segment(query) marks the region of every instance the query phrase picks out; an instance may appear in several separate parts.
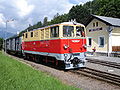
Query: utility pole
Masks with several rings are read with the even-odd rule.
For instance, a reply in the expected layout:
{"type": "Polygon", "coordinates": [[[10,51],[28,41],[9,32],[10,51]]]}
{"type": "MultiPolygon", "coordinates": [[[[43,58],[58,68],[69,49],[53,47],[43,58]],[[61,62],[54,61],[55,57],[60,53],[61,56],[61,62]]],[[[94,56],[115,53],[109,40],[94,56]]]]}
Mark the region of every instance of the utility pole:
{"type": "Polygon", "coordinates": [[[10,20],[6,20],[5,24],[6,22],[6,26],[5,37],[5,51],[6,53],[7,45],[7,41],[6,43],[7,36],[6,38],[7,34],[6,31],[7,33],[7,26],[8,22],[11,22],[15,20],[13,19],[10,20]]]}

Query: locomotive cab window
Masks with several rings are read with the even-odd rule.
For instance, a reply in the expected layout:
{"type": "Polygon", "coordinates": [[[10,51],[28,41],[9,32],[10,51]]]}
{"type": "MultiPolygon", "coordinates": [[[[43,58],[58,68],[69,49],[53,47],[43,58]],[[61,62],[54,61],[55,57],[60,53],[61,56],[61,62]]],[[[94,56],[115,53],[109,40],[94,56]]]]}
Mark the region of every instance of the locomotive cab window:
{"type": "Polygon", "coordinates": [[[73,37],[74,33],[74,27],[72,26],[63,26],[63,37],[73,37]]]}
{"type": "Polygon", "coordinates": [[[51,36],[50,34],[51,38],[58,37],[59,37],[59,27],[57,26],[53,27],[50,28],[51,32],[51,36]]]}
{"type": "Polygon", "coordinates": [[[76,29],[76,36],[85,37],[85,34],[84,27],[77,26],[76,29]]]}

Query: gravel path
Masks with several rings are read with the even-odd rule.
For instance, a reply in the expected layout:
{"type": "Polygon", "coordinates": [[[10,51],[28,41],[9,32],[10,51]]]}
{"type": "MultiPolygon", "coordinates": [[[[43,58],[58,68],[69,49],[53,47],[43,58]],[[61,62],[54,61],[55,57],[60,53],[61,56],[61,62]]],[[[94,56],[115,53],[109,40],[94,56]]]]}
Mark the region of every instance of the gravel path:
{"type": "Polygon", "coordinates": [[[17,58],[17,57],[12,56],[8,55],[13,58],[14,58],[19,61],[23,63],[33,67],[35,69],[39,70],[43,72],[47,72],[46,73],[55,77],[62,81],[63,83],[74,86],[78,88],[82,88],[84,90],[120,90],[120,87],[115,85],[114,85],[101,81],[88,77],[81,75],[77,75],[68,71],[69,72],[67,72],[60,70],[59,70],[43,65],[32,62],[17,58]]]}

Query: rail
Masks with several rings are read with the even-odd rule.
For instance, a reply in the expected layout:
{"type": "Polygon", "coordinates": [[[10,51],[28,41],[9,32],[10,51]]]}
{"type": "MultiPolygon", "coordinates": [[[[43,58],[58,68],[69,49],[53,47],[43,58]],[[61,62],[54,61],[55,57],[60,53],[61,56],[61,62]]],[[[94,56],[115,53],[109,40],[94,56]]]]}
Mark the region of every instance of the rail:
{"type": "Polygon", "coordinates": [[[107,82],[118,85],[120,86],[120,76],[118,75],[113,74],[101,71],[93,69],[86,67],[86,68],[78,70],[72,70],[70,71],[79,75],[81,74],[82,75],[90,77],[101,80],[107,82]]]}
{"type": "Polygon", "coordinates": [[[98,64],[111,67],[115,68],[120,69],[120,63],[112,62],[108,61],[104,61],[95,59],[90,59],[86,58],[86,59],[88,62],[98,64]]]}

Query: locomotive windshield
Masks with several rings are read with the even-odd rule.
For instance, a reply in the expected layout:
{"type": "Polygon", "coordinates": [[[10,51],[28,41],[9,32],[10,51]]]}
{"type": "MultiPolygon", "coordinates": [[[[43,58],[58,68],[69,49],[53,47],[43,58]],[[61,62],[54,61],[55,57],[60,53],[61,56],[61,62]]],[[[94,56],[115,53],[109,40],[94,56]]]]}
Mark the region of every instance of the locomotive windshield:
{"type": "Polygon", "coordinates": [[[79,26],[73,27],[75,26],[63,26],[63,37],[75,37],[73,36],[80,37],[85,37],[85,34],[84,27],[79,26]],[[74,28],[75,28],[75,29],[74,30],[74,28]]]}
{"type": "Polygon", "coordinates": [[[76,29],[76,36],[85,37],[85,34],[84,27],[77,26],[76,29]]]}
{"type": "Polygon", "coordinates": [[[63,37],[72,37],[74,33],[74,27],[72,26],[63,26],[63,37]]]}

